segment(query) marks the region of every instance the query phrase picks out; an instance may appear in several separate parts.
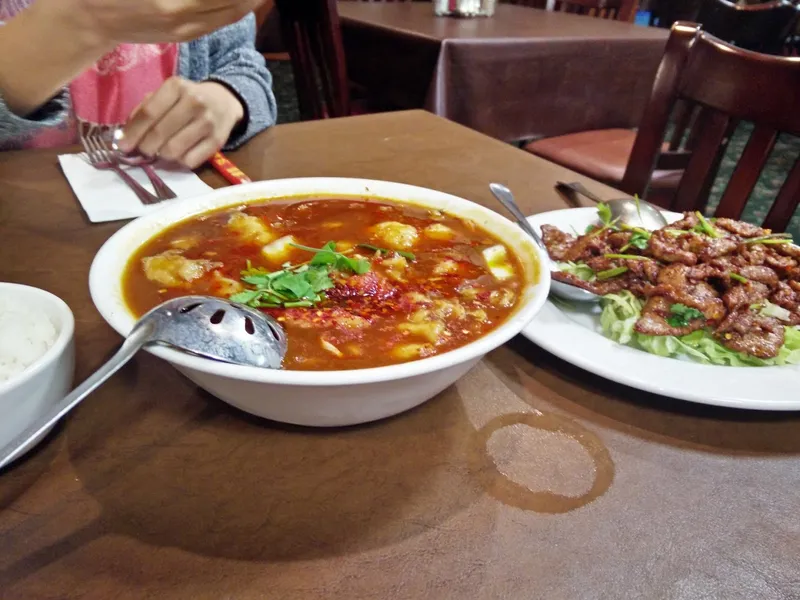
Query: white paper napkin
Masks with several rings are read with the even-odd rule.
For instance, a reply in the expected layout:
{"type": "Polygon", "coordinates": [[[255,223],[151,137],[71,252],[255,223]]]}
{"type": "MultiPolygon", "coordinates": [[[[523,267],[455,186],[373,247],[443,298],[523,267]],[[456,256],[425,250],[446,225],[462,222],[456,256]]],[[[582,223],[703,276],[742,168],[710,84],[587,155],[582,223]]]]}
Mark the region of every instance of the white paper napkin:
{"type": "MultiPolygon", "coordinates": [[[[90,165],[83,154],[66,154],[58,157],[64,173],[85,212],[91,222],[105,222],[135,218],[167,205],[170,200],[150,205],[143,205],[135,194],[113,170],[97,170],[90,165]]],[[[166,168],[156,165],[158,174],[180,199],[205,193],[212,189],[191,171],[166,168]]],[[[142,168],[124,167],[128,173],[146,189],[153,192],[152,186],[142,168]]]]}

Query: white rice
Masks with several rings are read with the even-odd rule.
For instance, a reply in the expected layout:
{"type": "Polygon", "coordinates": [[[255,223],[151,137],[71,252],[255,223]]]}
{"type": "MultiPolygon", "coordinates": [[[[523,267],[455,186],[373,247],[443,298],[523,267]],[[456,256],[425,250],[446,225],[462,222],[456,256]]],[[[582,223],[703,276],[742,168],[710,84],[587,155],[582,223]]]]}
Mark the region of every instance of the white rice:
{"type": "Polygon", "coordinates": [[[40,311],[26,305],[20,301],[0,295],[0,384],[21,373],[44,355],[53,345],[57,338],[58,332],[52,321],[40,311]]]}

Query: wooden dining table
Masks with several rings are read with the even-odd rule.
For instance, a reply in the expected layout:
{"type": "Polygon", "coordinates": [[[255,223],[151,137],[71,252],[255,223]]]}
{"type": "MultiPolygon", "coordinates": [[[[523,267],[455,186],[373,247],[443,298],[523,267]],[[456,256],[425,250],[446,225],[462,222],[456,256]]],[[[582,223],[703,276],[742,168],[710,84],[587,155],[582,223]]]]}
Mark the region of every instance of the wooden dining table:
{"type": "Polygon", "coordinates": [[[668,31],[624,22],[500,3],[491,18],[455,18],[434,16],[430,2],[381,2],[339,1],[338,6],[349,79],[376,105],[391,108],[422,108],[501,140],[516,141],[593,129],[637,127],[667,40],[668,31]]]}
{"type": "MultiPolygon", "coordinates": [[[[298,599],[582,599],[787,600],[800,598],[800,419],[796,414],[737,411],[683,402],[629,389],[570,366],[520,337],[492,352],[459,382],[418,408],[384,421],[341,429],[302,428],[251,418],[197,388],[166,363],[144,352],[83,403],[29,455],[0,473],[0,597],[4,600],[69,599],[293,600],[298,599]]],[[[274,127],[229,156],[255,180],[322,175],[391,180],[439,189],[497,209],[486,184],[495,180],[509,185],[527,214],[566,207],[552,185],[558,180],[579,180],[601,195],[614,191],[503,143],[420,110],[274,127]]],[[[77,380],[88,376],[121,342],[90,302],[87,278],[94,253],[123,223],[89,224],[58,167],[55,150],[0,153],[0,279],[44,288],[63,298],[76,314],[77,380]]],[[[202,171],[202,178],[216,187],[226,184],[215,173],[202,171]]]]}

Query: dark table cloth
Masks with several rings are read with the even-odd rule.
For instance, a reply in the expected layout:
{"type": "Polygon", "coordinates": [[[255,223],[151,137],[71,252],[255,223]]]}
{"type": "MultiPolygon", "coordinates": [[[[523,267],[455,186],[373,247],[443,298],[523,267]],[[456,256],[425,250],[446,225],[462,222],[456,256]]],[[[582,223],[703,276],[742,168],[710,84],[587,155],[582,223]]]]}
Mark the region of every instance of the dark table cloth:
{"type": "Polygon", "coordinates": [[[366,2],[339,2],[339,10],[350,78],[384,105],[399,108],[424,108],[493,137],[510,141],[556,135],[589,129],[636,126],[648,97],[668,32],[621,22],[502,4],[493,18],[461,19],[434,17],[430,3],[366,2]]]}

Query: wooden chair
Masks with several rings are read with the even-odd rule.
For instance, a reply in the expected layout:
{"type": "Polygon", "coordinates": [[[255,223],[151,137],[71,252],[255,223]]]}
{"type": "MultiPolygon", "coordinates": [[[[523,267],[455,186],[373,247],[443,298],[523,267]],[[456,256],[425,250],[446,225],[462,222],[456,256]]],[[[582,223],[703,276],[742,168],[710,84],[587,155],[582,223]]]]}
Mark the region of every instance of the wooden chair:
{"type": "MultiPolygon", "coordinates": [[[[800,60],[761,54],[734,47],[700,30],[698,25],[678,22],[673,27],[654,87],[619,187],[632,194],[648,197],[648,184],[655,169],[683,169],[670,207],[675,210],[702,210],[706,207],[710,188],[731,134],[740,121],[752,122],[755,128],[739,160],[716,211],[716,216],[739,218],[775,143],[779,131],[800,137],[800,113],[796,108],[800,92],[800,60]],[[666,147],[663,142],[673,109],[678,106],[675,131],[666,147]]],[[[797,159],[762,225],[777,231],[785,229],[800,201],[800,160],[797,159]]],[[[581,171],[579,163],[564,165],[581,171]]]]}
{"type": "Polygon", "coordinates": [[[615,20],[619,18],[620,10],[623,4],[623,0],[556,0],[554,6],[555,11],[596,17],[615,20]]]}
{"type": "MultiPolygon", "coordinates": [[[[634,21],[639,0],[556,0],[554,6],[555,11],[584,15],[617,20],[634,21]]],[[[547,0],[499,0],[504,3],[527,6],[535,8],[544,9],[547,4],[547,0]]]]}
{"type": "Polygon", "coordinates": [[[545,9],[547,5],[547,0],[499,0],[500,3],[516,5],[526,6],[539,9],[545,9]]]}
{"type": "Polygon", "coordinates": [[[308,120],[346,116],[351,114],[351,100],[336,0],[275,0],[280,17],[283,40],[289,52],[297,92],[300,115],[303,120],[308,120]]]}
{"type": "Polygon", "coordinates": [[[797,9],[787,0],[779,0],[758,4],[738,5],[727,0],[702,0],[696,19],[702,26],[704,31],[736,46],[754,51],[772,54],[781,54],[785,44],[795,28],[797,17],[797,9]]]}
{"type": "Polygon", "coordinates": [[[290,58],[282,38],[279,14],[275,5],[275,0],[267,0],[255,11],[257,32],[255,45],[257,50],[264,55],[267,60],[284,62],[288,62],[290,58]]]}

